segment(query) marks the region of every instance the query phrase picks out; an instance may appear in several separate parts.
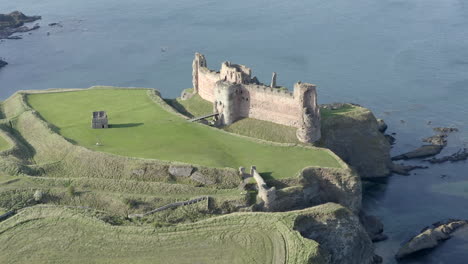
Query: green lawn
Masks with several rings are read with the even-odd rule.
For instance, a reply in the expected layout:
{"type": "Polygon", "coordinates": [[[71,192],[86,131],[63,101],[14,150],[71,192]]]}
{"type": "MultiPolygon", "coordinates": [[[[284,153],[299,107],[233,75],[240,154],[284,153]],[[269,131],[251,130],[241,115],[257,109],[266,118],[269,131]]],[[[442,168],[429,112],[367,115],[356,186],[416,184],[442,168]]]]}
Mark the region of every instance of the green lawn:
{"type": "MultiPolygon", "coordinates": [[[[0,223],[0,263],[155,263],[171,263],[178,264],[201,263],[310,263],[323,264],[327,253],[319,249],[318,243],[302,237],[294,228],[297,215],[310,213],[317,214],[326,206],[320,206],[303,212],[283,213],[263,213],[233,214],[185,225],[174,227],[153,229],[147,226],[113,226],[106,224],[92,216],[92,211],[74,210],[59,208],[47,208],[35,207],[26,209],[7,220],[0,223]]],[[[334,205],[331,213],[343,210],[334,205]]]]}
{"type": "Polygon", "coordinates": [[[188,122],[184,119],[166,110],[147,96],[148,89],[91,89],[82,91],[53,93],[32,94],[28,95],[28,103],[40,113],[42,117],[58,128],[58,132],[73,142],[94,150],[128,156],[166,160],[171,160],[213,167],[229,167],[236,168],[240,166],[249,167],[255,164],[261,172],[272,172],[271,176],[277,178],[285,178],[292,177],[303,168],[309,166],[340,167],[339,162],[326,151],[319,149],[310,149],[297,146],[293,147],[285,147],[259,143],[255,141],[227,134],[204,125],[188,122]],[[90,128],[91,112],[98,110],[106,110],[109,117],[110,129],[95,130],[90,128]],[[95,146],[98,141],[101,145],[95,146]]]}
{"type": "Polygon", "coordinates": [[[0,134],[0,151],[2,151],[7,149],[11,146],[10,145],[0,134]]]}

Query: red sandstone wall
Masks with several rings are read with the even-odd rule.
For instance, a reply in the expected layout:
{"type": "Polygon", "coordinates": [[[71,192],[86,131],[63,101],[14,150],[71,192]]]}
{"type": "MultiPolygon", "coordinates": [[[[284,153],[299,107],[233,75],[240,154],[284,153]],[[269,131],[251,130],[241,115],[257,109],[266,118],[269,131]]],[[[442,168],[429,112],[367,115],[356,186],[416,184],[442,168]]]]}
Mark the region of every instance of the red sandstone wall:
{"type": "MultiPolygon", "coordinates": [[[[240,111],[239,116],[245,117],[249,117],[295,127],[300,127],[301,107],[298,101],[291,95],[277,90],[271,91],[271,88],[264,86],[266,90],[256,85],[243,85],[242,93],[239,99],[240,111]]],[[[211,102],[215,101],[214,90],[216,82],[219,81],[220,74],[210,70],[207,68],[203,67],[199,69],[198,76],[199,95],[204,99],[211,102]]]]}
{"type": "Polygon", "coordinates": [[[204,99],[211,102],[214,102],[214,88],[215,84],[219,79],[219,74],[215,72],[211,71],[207,68],[200,68],[198,74],[198,79],[199,95],[204,99]]]}
{"type": "Polygon", "coordinates": [[[286,94],[284,92],[275,90],[271,92],[269,87],[265,92],[262,88],[258,89],[256,85],[246,85],[245,87],[249,94],[250,98],[248,104],[244,102],[241,106],[241,113],[245,114],[247,111],[246,107],[249,107],[248,112],[249,117],[295,127],[299,127],[299,121],[301,114],[301,109],[298,101],[294,99],[292,95],[286,94]]]}

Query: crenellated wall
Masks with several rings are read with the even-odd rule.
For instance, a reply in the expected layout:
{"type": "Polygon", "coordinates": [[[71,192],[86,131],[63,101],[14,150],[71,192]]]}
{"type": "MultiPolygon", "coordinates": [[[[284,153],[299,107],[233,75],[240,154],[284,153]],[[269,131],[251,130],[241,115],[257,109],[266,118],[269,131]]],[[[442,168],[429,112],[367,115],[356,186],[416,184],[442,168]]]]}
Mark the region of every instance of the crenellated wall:
{"type": "Polygon", "coordinates": [[[222,63],[220,72],[211,71],[207,66],[206,59],[202,54],[196,53],[193,63],[193,83],[195,92],[199,94],[202,98],[208,101],[213,102],[215,111],[220,113],[219,122],[220,125],[227,125],[231,124],[237,120],[248,117],[294,127],[298,128],[297,134],[300,141],[310,143],[316,141],[320,138],[320,117],[319,108],[317,104],[316,86],[312,84],[302,83],[295,83],[293,92],[286,90],[276,88],[276,74],[273,75],[272,84],[269,86],[259,83],[256,77],[251,77],[252,71],[248,67],[227,62],[222,63]]]}

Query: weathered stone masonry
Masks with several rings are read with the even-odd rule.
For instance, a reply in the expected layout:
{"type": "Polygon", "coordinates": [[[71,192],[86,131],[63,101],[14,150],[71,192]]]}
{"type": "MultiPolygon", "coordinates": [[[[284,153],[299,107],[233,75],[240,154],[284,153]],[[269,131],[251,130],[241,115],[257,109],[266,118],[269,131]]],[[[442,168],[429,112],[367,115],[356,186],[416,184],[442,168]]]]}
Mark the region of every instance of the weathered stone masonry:
{"type": "Polygon", "coordinates": [[[207,101],[213,102],[214,112],[220,114],[218,124],[223,125],[228,125],[240,119],[248,117],[298,128],[297,133],[298,139],[303,142],[313,142],[320,139],[320,114],[317,100],[316,85],[298,82],[294,86],[293,92],[276,88],[276,73],[273,74],[271,86],[267,86],[258,82],[257,78],[252,76],[251,69],[243,65],[239,65],[228,62],[223,62],[219,73],[208,69],[205,56],[196,52],[193,64],[193,83],[194,91],[207,101]]]}

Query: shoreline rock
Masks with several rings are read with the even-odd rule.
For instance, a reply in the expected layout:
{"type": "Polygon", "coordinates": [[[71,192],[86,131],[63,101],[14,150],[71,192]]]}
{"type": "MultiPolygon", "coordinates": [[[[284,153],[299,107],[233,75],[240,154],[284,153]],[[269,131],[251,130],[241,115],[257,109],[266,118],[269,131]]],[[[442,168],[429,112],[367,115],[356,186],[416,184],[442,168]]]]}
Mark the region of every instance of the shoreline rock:
{"type": "MultiPolygon", "coordinates": [[[[12,34],[17,33],[22,33],[38,29],[40,27],[37,23],[32,27],[24,26],[25,23],[29,23],[41,19],[41,16],[27,16],[22,13],[18,11],[15,11],[9,14],[0,14],[0,39],[10,39],[12,34]]],[[[18,39],[17,37],[13,37],[13,39],[18,39]]]]}
{"type": "Polygon", "coordinates": [[[440,145],[424,145],[412,151],[399,155],[395,156],[390,159],[395,160],[404,160],[420,158],[424,158],[432,156],[439,154],[442,150],[444,146],[440,145]]]}
{"type": "Polygon", "coordinates": [[[433,248],[439,245],[439,243],[452,237],[449,235],[459,228],[468,224],[468,221],[464,220],[457,220],[451,219],[444,222],[438,222],[433,224],[432,227],[427,227],[422,230],[419,234],[412,238],[399,249],[396,255],[396,259],[401,259],[406,257],[421,250],[433,248]]]}
{"type": "Polygon", "coordinates": [[[429,167],[425,166],[414,166],[412,165],[396,164],[394,162],[391,168],[392,172],[400,175],[409,176],[411,171],[415,169],[426,169],[429,167]]]}
{"type": "Polygon", "coordinates": [[[447,162],[447,161],[454,162],[465,160],[467,160],[468,158],[468,150],[467,148],[463,148],[456,152],[451,155],[442,157],[440,158],[434,158],[423,160],[433,164],[437,164],[447,162]]]}
{"type": "Polygon", "coordinates": [[[9,64],[7,62],[2,60],[1,58],[0,60],[0,69],[5,66],[9,64]]]}

